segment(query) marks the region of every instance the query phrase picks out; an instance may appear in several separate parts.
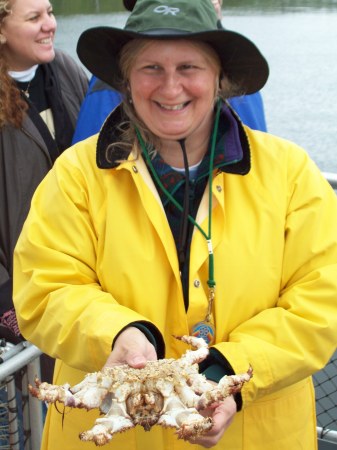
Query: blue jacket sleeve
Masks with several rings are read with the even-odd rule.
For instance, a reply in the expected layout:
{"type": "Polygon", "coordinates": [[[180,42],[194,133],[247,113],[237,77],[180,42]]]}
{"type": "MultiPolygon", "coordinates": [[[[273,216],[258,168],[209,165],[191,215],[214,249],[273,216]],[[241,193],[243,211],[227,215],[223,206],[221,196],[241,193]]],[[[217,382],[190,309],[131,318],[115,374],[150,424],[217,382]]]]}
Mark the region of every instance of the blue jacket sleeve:
{"type": "Polygon", "coordinates": [[[229,99],[229,103],[238,115],[244,124],[255,130],[267,131],[267,128],[264,110],[263,100],[260,92],[256,92],[256,93],[233,98],[229,99]]]}
{"type": "Polygon", "coordinates": [[[99,131],[106,118],[109,114],[121,101],[121,95],[111,87],[105,83],[93,76],[91,77],[87,93],[81,107],[78,117],[75,131],[72,142],[74,144],[95,134],[99,131]]]}

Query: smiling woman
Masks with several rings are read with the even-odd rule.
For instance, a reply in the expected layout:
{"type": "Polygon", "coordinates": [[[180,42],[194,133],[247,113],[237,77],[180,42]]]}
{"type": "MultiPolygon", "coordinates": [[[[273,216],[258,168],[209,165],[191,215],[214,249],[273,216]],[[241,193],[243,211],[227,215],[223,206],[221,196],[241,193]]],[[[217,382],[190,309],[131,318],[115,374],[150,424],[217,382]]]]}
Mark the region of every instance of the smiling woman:
{"type": "Polygon", "coordinates": [[[83,71],[70,57],[54,49],[54,38],[57,26],[51,3],[47,0],[0,0],[0,183],[0,336],[15,342],[22,339],[16,320],[12,299],[12,287],[13,251],[18,236],[29,209],[31,198],[36,187],[52,166],[57,156],[70,145],[75,124],[80,105],[87,87],[87,77],[83,71]]]}
{"type": "Polygon", "coordinates": [[[53,14],[52,6],[46,0],[37,7],[34,1],[28,0],[24,2],[17,0],[13,2],[12,11],[3,22],[1,29],[1,34],[6,44],[3,48],[10,71],[23,71],[29,69],[36,64],[48,63],[54,59],[55,55],[53,44],[54,36],[56,29],[56,20],[53,14]]]}
{"type": "MultiPolygon", "coordinates": [[[[54,37],[56,29],[56,22],[51,5],[48,0],[0,0],[0,212],[0,337],[12,343],[17,343],[23,339],[18,326],[12,298],[13,253],[16,242],[29,209],[31,198],[37,186],[52,166],[57,156],[70,145],[79,109],[87,87],[87,78],[82,69],[67,55],[54,49],[54,37]]],[[[51,379],[54,361],[43,354],[41,368],[47,378],[51,379]]]]}
{"type": "Polygon", "coordinates": [[[168,141],[175,141],[188,136],[194,152],[188,156],[190,165],[198,163],[201,159],[209,137],[212,121],[214,99],[218,96],[221,67],[219,59],[212,47],[201,42],[195,43],[187,41],[146,41],[140,40],[126,46],[121,54],[121,68],[124,74],[125,78],[129,80],[129,99],[132,103],[137,117],[141,117],[143,121],[151,132],[161,143],[161,151],[167,162],[174,167],[183,167],[181,157],[181,150],[172,148],[168,141]],[[125,54],[129,54],[127,68],[123,58],[125,54]],[[164,142],[171,148],[167,150],[164,142]]]}

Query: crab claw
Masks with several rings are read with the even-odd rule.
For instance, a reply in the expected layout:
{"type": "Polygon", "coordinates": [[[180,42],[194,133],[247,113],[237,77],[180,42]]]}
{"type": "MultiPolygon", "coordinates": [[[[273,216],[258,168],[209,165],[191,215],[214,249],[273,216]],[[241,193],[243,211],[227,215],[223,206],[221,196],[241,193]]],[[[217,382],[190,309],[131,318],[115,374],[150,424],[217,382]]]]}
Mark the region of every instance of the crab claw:
{"type": "Polygon", "coordinates": [[[123,432],[129,429],[134,427],[134,425],[130,419],[123,417],[112,416],[110,417],[105,417],[96,419],[96,423],[92,429],[81,433],[79,437],[83,441],[92,441],[98,446],[102,446],[108,443],[112,438],[115,433],[119,432],[123,432]]]}
{"type": "Polygon", "coordinates": [[[53,385],[46,382],[41,382],[36,376],[35,381],[35,387],[29,384],[28,389],[32,396],[37,398],[48,403],[55,403],[57,400],[67,406],[75,406],[74,397],[70,390],[70,384],[65,384],[61,386],[57,385],[53,385]]]}
{"type": "Polygon", "coordinates": [[[175,338],[184,342],[190,345],[197,350],[189,350],[182,356],[181,360],[186,362],[189,365],[201,362],[207,357],[209,353],[209,349],[207,343],[203,338],[199,338],[194,336],[189,336],[186,335],[182,336],[174,336],[175,338]]]}
{"type": "Polygon", "coordinates": [[[181,425],[177,432],[178,438],[186,440],[194,439],[201,435],[203,435],[211,429],[213,425],[213,419],[210,417],[204,417],[199,414],[191,414],[181,425]]]}

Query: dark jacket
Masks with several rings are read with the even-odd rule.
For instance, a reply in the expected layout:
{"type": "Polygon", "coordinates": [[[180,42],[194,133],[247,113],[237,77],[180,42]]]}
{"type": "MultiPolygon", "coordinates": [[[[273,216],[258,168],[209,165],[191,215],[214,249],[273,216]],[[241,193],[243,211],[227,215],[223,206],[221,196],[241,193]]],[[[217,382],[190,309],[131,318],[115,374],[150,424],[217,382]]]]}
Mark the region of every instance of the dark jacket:
{"type": "MultiPolygon", "coordinates": [[[[52,161],[46,144],[32,120],[27,115],[20,129],[10,126],[6,126],[0,129],[0,316],[13,306],[12,297],[12,273],[13,265],[12,260],[14,247],[30,207],[31,198],[37,186],[52,166],[52,161]]],[[[88,80],[86,74],[71,57],[60,51],[56,51],[56,57],[50,65],[58,81],[64,106],[68,113],[72,129],[75,128],[78,113],[88,85],[88,80]]]]}

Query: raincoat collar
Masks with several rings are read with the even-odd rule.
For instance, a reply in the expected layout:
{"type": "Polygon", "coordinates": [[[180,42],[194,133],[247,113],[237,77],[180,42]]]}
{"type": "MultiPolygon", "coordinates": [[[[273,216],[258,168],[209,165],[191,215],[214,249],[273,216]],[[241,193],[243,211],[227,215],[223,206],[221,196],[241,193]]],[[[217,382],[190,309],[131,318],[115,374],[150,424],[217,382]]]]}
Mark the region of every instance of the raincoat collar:
{"type": "MultiPolygon", "coordinates": [[[[251,164],[249,143],[242,124],[226,103],[222,105],[221,119],[220,117],[221,125],[219,128],[218,142],[217,147],[221,146],[221,142],[224,141],[223,163],[218,165],[218,169],[223,172],[244,175],[250,171],[251,164]]],[[[111,169],[119,166],[121,160],[127,160],[131,151],[129,150],[114,147],[114,152],[109,152],[108,147],[111,142],[115,142],[121,140],[121,133],[119,125],[125,120],[121,106],[118,107],[112,111],[104,123],[99,134],[97,143],[96,160],[97,166],[102,169],[111,169]]]]}

